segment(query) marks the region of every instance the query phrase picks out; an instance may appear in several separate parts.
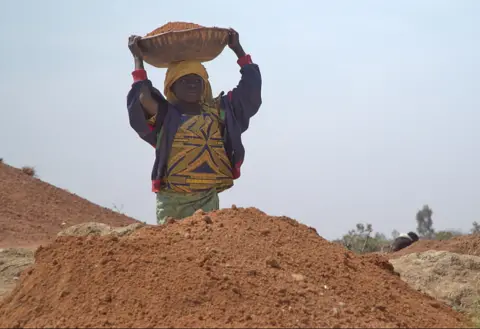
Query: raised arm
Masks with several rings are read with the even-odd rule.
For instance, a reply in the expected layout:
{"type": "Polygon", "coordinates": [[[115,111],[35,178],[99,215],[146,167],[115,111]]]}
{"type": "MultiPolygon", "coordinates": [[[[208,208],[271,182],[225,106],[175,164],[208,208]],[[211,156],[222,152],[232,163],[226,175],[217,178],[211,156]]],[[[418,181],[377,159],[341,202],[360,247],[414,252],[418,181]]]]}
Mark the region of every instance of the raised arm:
{"type": "Polygon", "coordinates": [[[261,91],[262,83],[261,74],[258,65],[254,64],[251,59],[251,56],[246,54],[240,43],[239,35],[236,31],[232,29],[230,35],[229,42],[229,46],[234,52],[238,58],[237,63],[240,65],[241,79],[236,88],[235,88],[225,96],[230,103],[235,116],[241,127],[242,133],[248,129],[250,118],[254,116],[258,111],[262,103],[261,91]]]}
{"type": "Polygon", "coordinates": [[[130,90],[127,96],[127,106],[129,114],[130,125],[138,134],[145,141],[153,146],[156,144],[156,134],[162,123],[168,109],[168,103],[163,96],[157,89],[153,87],[151,81],[147,79],[147,74],[144,68],[142,53],[138,45],[139,36],[131,36],[129,39],[129,48],[134,58],[135,69],[132,73],[134,81],[130,90]]]}

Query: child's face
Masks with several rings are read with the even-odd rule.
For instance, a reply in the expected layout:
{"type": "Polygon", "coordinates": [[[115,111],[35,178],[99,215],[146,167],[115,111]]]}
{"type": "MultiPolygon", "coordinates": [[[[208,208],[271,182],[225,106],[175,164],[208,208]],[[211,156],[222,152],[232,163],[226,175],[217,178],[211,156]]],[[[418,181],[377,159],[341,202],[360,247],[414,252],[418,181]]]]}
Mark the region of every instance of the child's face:
{"type": "Polygon", "coordinates": [[[199,76],[195,74],[190,74],[180,78],[173,84],[172,89],[174,93],[178,100],[189,103],[198,103],[201,101],[204,89],[204,83],[203,79],[199,76]]]}

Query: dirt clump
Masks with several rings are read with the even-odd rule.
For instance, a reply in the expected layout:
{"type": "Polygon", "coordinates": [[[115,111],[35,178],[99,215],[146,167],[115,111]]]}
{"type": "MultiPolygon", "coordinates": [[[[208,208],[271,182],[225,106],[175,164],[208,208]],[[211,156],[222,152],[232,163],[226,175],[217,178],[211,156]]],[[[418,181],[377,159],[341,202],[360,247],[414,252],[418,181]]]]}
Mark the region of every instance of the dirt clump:
{"type": "Polygon", "coordinates": [[[393,253],[388,256],[391,258],[396,258],[401,257],[408,254],[415,253],[423,252],[431,250],[442,251],[447,251],[455,253],[462,254],[477,256],[480,256],[480,234],[474,234],[470,235],[457,236],[448,240],[420,240],[408,247],[397,252],[393,253]]]}
{"type": "Polygon", "coordinates": [[[464,312],[474,317],[479,317],[475,321],[480,320],[480,257],[476,256],[458,254],[446,251],[436,251],[432,250],[427,252],[409,254],[399,258],[390,261],[403,280],[414,288],[450,305],[456,309],[464,312]]]}
{"type": "Polygon", "coordinates": [[[236,208],[209,213],[209,221],[204,220],[205,215],[200,213],[184,220],[157,227],[145,227],[125,236],[58,237],[52,244],[39,248],[36,254],[34,267],[23,274],[17,287],[0,305],[0,327],[273,327],[461,327],[466,325],[464,317],[430,297],[413,290],[391,271],[380,256],[374,260],[358,256],[322,238],[312,229],[286,217],[271,217],[254,208],[244,209],[236,208]]]}
{"type": "Polygon", "coordinates": [[[6,249],[0,249],[0,300],[4,298],[15,286],[20,277],[21,273],[27,268],[33,264],[34,260],[34,250],[30,249],[20,248],[8,248],[6,249]]]}
{"type": "Polygon", "coordinates": [[[114,226],[122,226],[139,222],[131,218],[94,204],[78,196],[44,182],[36,178],[25,174],[20,170],[0,162],[0,248],[13,247],[30,247],[46,243],[55,237],[57,233],[66,227],[89,221],[99,222],[114,226]]]}
{"type": "Polygon", "coordinates": [[[395,271],[394,267],[385,256],[385,254],[373,253],[369,253],[371,254],[363,254],[359,255],[359,256],[362,260],[367,261],[377,266],[388,273],[394,275],[400,275],[395,271]]]}

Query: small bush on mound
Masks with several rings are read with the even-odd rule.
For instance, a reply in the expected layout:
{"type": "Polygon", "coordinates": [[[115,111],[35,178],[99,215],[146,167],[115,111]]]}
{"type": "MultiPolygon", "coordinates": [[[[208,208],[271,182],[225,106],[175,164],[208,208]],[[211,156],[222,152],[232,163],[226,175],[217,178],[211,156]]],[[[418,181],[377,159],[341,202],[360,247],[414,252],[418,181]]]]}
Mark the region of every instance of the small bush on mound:
{"type": "Polygon", "coordinates": [[[35,169],[33,167],[25,166],[23,167],[22,168],[22,172],[30,176],[35,177],[36,173],[35,169]]]}
{"type": "Polygon", "coordinates": [[[443,241],[445,240],[449,240],[457,236],[461,236],[462,234],[461,232],[449,230],[444,230],[446,231],[440,231],[435,233],[434,239],[437,240],[443,241]]]}
{"type": "Polygon", "coordinates": [[[3,158],[0,158],[0,163],[3,163],[3,158]]]}

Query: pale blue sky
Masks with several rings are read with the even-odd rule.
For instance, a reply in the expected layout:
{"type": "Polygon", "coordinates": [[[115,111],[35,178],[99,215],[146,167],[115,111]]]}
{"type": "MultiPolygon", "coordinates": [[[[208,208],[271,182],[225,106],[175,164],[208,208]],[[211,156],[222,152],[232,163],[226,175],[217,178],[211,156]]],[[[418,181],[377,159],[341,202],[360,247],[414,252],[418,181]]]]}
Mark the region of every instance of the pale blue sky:
{"type": "MultiPolygon", "coordinates": [[[[154,195],[150,190],[150,173],[154,156],[152,148],[138,138],[128,124],[125,98],[131,84],[132,59],[127,47],[129,34],[145,34],[169,21],[190,21],[209,26],[233,27],[239,31],[244,48],[260,66],[263,76],[263,105],[244,136],[246,155],[242,176],[233,189],[221,194],[221,206],[255,206],[272,215],[287,215],[316,228],[321,235],[329,239],[340,236],[359,222],[371,222],[376,230],[389,234],[395,228],[400,231],[415,229],[415,211],[427,202],[433,208],[435,227],[469,229],[473,220],[480,220],[480,100],[480,45],[480,1],[441,0],[261,1],[168,1],[18,0],[0,2],[0,94],[2,101],[0,120],[0,157],[13,166],[34,165],[40,178],[107,207],[115,204],[130,216],[151,223],[155,222],[154,195]]],[[[240,77],[234,56],[227,48],[218,59],[207,64],[214,92],[233,88],[240,77]]],[[[147,66],[151,81],[162,90],[164,71],[147,66]]]]}

